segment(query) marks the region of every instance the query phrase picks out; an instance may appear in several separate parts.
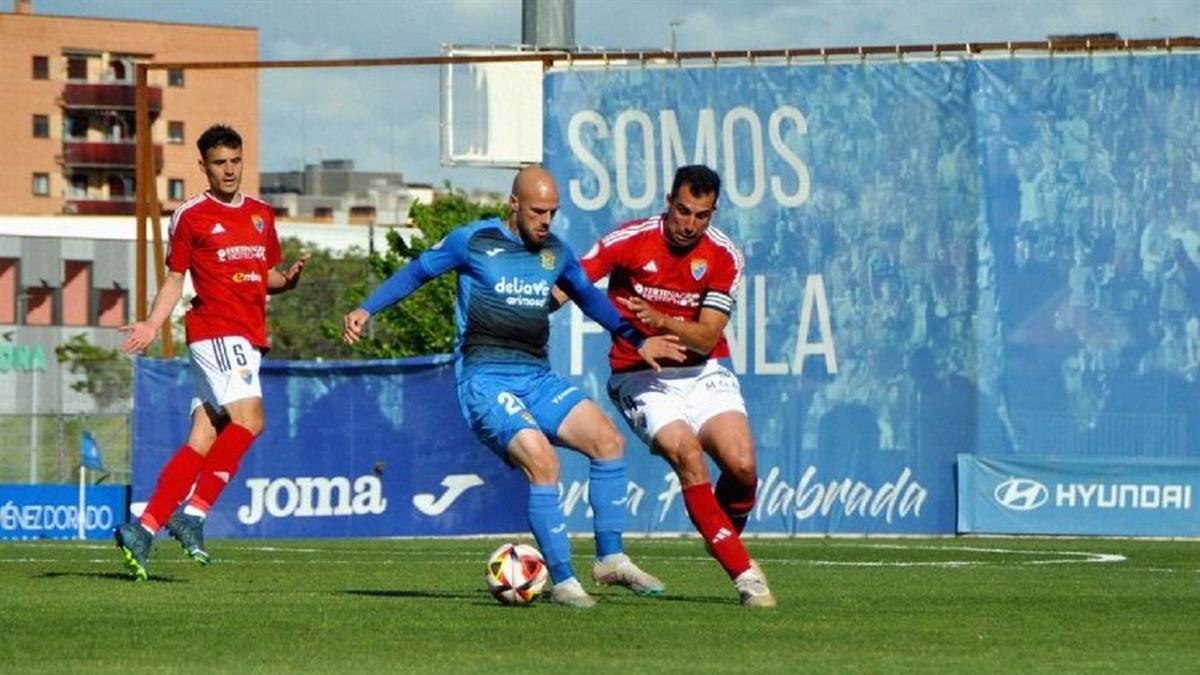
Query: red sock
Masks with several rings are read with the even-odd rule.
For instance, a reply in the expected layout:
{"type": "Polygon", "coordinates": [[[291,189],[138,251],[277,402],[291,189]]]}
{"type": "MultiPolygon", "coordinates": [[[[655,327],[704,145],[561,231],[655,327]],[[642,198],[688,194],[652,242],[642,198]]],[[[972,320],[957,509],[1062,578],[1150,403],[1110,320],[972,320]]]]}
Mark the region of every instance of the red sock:
{"type": "Polygon", "coordinates": [[[750,486],[745,485],[735,479],[727,473],[722,473],[715,488],[715,497],[720,507],[728,516],[735,529],[739,534],[743,531],[748,518],[756,503],[756,496],[757,484],[750,486]]]}
{"type": "Polygon", "coordinates": [[[728,517],[718,504],[712,490],[711,484],[707,482],[683,488],[683,499],[690,518],[707,544],[710,551],[732,579],[750,568],[750,559],[738,535],[728,517]]]}
{"type": "Polygon", "coordinates": [[[140,519],[140,524],[156,533],[178,507],[191,489],[204,461],[204,457],[185,443],[177,451],[161,472],[155,489],[140,519]]]}
{"type": "Polygon", "coordinates": [[[255,439],[255,435],[245,428],[235,423],[230,423],[217,437],[210,449],[200,473],[200,478],[189,502],[189,506],[208,512],[237,470],[243,457],[255,439]]]}

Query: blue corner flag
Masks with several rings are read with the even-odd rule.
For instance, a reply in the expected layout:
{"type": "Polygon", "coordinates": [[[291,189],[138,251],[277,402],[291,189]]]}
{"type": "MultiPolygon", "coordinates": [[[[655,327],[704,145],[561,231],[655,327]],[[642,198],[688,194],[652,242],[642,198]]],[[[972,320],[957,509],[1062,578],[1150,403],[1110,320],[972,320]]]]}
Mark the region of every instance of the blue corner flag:
{"type": "Polygon", "coordinates": [[[81,462],[83,466],[96,471],[103,471],[104,469],[100,447],[92,435],[89,431],[84,431],[81,438],[81,462]]]}

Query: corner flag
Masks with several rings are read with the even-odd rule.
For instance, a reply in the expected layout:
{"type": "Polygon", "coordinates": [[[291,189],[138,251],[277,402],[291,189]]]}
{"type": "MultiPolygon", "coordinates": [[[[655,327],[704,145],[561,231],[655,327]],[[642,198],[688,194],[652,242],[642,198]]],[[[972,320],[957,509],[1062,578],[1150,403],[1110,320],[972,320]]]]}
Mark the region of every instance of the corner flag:
{"type": "Polygon", "coordinates": [[[96,471],[103,471],[104,469],[100,447],[92,435],[89,431],[83,431],[81,439],[81,451],[80,449],[81,463],[83,466],[96,471]]]}

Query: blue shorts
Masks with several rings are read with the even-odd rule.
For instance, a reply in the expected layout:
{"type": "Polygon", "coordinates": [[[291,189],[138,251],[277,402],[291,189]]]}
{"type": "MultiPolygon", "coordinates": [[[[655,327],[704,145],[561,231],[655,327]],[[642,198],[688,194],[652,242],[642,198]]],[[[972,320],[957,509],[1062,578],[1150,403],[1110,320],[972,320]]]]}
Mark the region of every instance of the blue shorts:
{"type": "Polygon", "coordinates": [[[525,429],[536,429],[545,434],[552,443],[558,443],[557,431],[571,410],[587,397],[580,389],[543,365],[533,364],[506,363],[472,367],[462,372],[456,389],[462,414],[475,435],[495,453],[507,461],[509,443],[518,432],[525,429]]]}

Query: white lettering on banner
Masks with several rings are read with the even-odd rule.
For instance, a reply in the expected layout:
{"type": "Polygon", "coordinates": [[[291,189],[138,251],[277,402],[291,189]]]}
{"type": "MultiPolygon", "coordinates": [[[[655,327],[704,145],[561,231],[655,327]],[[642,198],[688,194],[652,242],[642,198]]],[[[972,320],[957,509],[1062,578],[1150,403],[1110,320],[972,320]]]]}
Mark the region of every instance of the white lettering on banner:
{"type": "Polygon", "coordinates": [[[912,478],[912,471],[906,466],[894,482],[885,482],[877,488],[849,478],[812,483],[818,468],[810,465],[804,472],[795,487],[779,479],[780,469],[773,466],[759,486],[755,515],[756,520],[779,513],[791,513],[801,521],[819,515],[826,518],[839,503],[845,516],[878,517],[883,514],[886,523],[892,523],[895,516],[903,518],[920,516],[921,508],[928,496],[928,490],[912,478]]]}
{"type": "MultiPolygon", "coordinates": [[[[818,469],[810,464],[794,487],[782,478],[779,466],[772,467],[758,485],[758,498],[753,517],[759,521],[776,515],[793,516],[800,520],[816,517],[827,517],[837,508],[843,515],[878,518],[892,524],[896,518],[919,518],[929,490],[912,478],[912,470],[905,466],[895,481],[886,481],[877,487],[851,478],[834,479],[827,482],[813,482],[818,469]]],[[[682,492],[679,478],[672,470],[663,474],[664,487],[655,497],[658,507],[657,523],[663,523],[682,492]]],[[[588,494],[586,482],[573,481],[565,486],[560,486],[560,502],[564,515],[570,516],[581,503],[586,503],[588,494]]],[[[631,480],[627,489],[628,498],[627,509],[635,517],[646,490],[631,480]]],[[[591,517],[590,507],[584,514],[591,517]]]]}
{"type": "MultiPolygon", "coordinates": [[[[679,125],[679,112],[672,109],[659,110],[657,127],[662,143],[656,143],[654,119],[644,110],[628,109],[617,113],[611,126],[611,150],[606,152],[610,136],[610,124],[598,111],[580,110],[571,116],[567,126],[567,144],[576,160],[591,178],[569,180],[569,198],[579,209],[594,212],[607,206],[612,196],[612,184],[615,176],[617,198],[626,209],[637,210],[648,208],[660,197],[658,186],[660,174],[664,188],[669,185],[675,168],[687,162],[687,155],[679,125]],[[612,173],[600,158],[612,157],[612,173]],[[641,193],[635,194],[632,185],[642,185],[641,193]],[[585,183],[595,192],[585,195],[585,183]]],[[[768,174],[762,117],[757,110],[746,106],[735,106],[728,110],[721,121],[719,149],[715,110],[707,107],[696,112],[696,136],[692,147],[691,162],[708,165],[722,172],[730,201],[740,208],[754,208],[760,205],[769,189],[776,204],[786,207],[799,206],[808,200],[811,190],[811,176],[807,166],[787,140],[789,134],[806,135],[808,131],[805,115],[794,106],[780,105],[768,115],[765,133],[772,151],[792,175],[768,174]],[[739,176],[739,167],[749,168],[749,176],[739,176]],[[796,189],[789,191],[785,185],[794,181],[796,189]]]]}
{"type": "Polygon", "coordinates": [[[252,494],[250,504],[238,507],[237,516],[239,521],[247,525],[257,524],[266,514],[276,518],[297,517],[320,517],[379,514],[386,510],[388,500],[383,497],[382,482],[374,474],[356,477],[352,486],[348,477],[338,476],[334,477],[258,478],[246,479],[246,485],[252,494]]]}
{"type": "MultiPolygon", "coordinates": [[[[18,530],[51,532],[56,531],[76,532],[78,528],[79,509],[77,505],[35,504],[18,505],[10,500],[0,507],[0,531],[14,531],[18,530]]],[[[85,530],[106,529],[114,527],[114,515],[110,506],[87,506],[85,510],[85,530]]]]}
{"type": "MultiPolygon", "coordinates": [[[[823,357],[825,371],[832,375],[838,372],[837,352],[830,307],[822,275],[812,274],[806,278],[794,343],[794,351],[787,362],[771,362],[767,357],[771,350],[767,340],[767,288],[765,275],[754,275],[753,332],[754,357],[752,375],[789,375],[802,376],[806,361],[811,357],[823,357]],[[814,319],[817,328],[813,332],[814,319]]],[[[570,375],[582,375],[584,366],[583,342],[585,335],[594,334],[607,337],[603,328],[583,315],[576,304],[572,303],[570,314],[570,375]]],[[[728,342],[733,369],[738,375],[747,373],[748,328],[747,311],[737,311],[726,326],[725,335],[728,342]]],[[[747,284],[739,284],[735,299],[737,307],[747,307],[747,284]]],[[[780,307],[770,309],[772,314],[779,314],[780,307]]]]}
{"type": "Polygon", "coordinates": [[[1163,509],[1188,510],[1192,508],[1192,486],[1187,484],[1147,484],[1057,483],[1055,489],[1055,506],[1069,508],[1132,509],[1159,510],[1163,509]]]}
{"type": "MultiPolygon", "coordinates": [[[[559,494],[561,509],[564,515],[569,516],[581,502],[588,503],[589,499],[588,483],[584,481],[571,481],[568,485],[559,484],[559,494]]],[[[623,500],[625,508],[630,515],[636,516],[647,490],[630,480],[627,484],[626,494],[623,500]]],[[[585,516],[590,518],[593,514],[590,505],[585,512],[585,516]]]]}
{"type": "Polygon", "coordinates": [[[484,481],[481,477],[475,474],[452,474],[447,476],[439,483],[447,489],[440,496],[436,497],[429,493],[421,493],[413,496],[412,503],[420,512],[430,516],[436,516],[446,511],[458,497],[471,488],[483,485],[484,481]]]}

